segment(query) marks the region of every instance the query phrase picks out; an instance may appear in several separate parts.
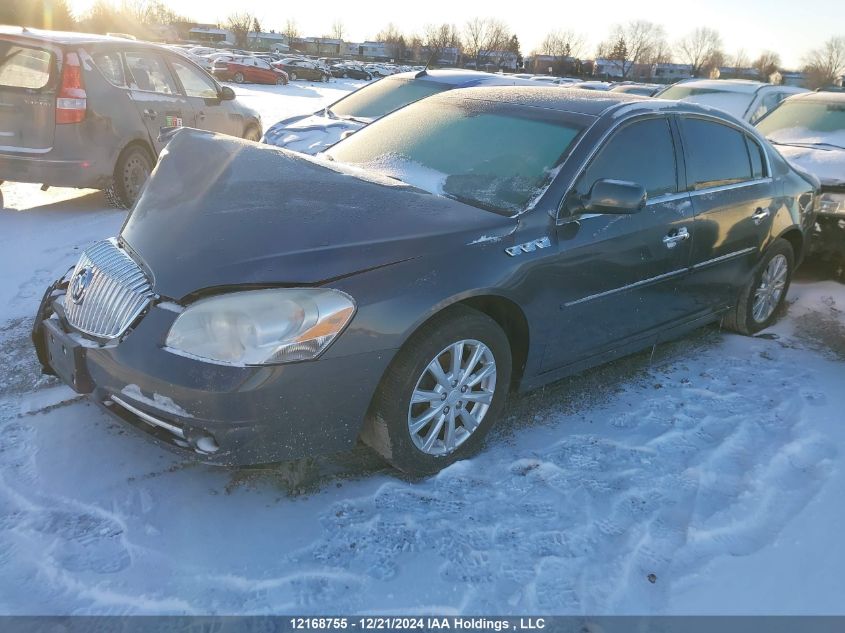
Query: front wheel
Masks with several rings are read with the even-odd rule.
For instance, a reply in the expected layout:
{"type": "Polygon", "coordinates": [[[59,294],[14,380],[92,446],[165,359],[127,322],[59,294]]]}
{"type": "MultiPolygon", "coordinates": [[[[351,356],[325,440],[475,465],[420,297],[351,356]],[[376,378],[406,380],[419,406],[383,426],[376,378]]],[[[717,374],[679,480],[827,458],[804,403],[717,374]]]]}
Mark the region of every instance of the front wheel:
{"type": "Polygon", "coordinates": [[[749,280],[743,288],[737,301],[737,305],[726,314],[723,324],[728,329],[747,335],[752,335],[770,326],[776,320],[783,308],[795,266],[795,258],[793,248],[789,242],[780,238],[775,240],[755,267],[749,280]]]}
{"type": "Polygon", "coordinates": [[[292,81],[296,81],[297,79],[297,73],[295,72],[291,72],[289,75],[289,79],[292,81]]]}
{"type": "Polygon", "coordinates": [[[234,79],[235,83],[241,84],[244,83],[245,79],[244,75],[239,72],[234,75],[234,79]]]}
{"type": "Polygon", "coordinates": [[[278,76],[276,80],[276,85],[286,85],[287,81],[283,78],[285,77],[278,76]]]}
{"type": "Polygon", "coordinates": [[[376,393],[362,433],[362,440],[398,469],[412,475],[429,475],[471,455],[478,449],[504,407],[510,386],[512,363],[510,344],[504,332],[494,320],[481,312],[462,306],[456,306],[433,318],[409,339],[391,363],[376,393]]]}
{"type": "Polygon", "coordinates": [[[246,130],[243,137],[246,141],[247,140],[255,142],[259,142],[261,138],[261,133],[259,128],[254,125],[250,125],[246,130]]]}

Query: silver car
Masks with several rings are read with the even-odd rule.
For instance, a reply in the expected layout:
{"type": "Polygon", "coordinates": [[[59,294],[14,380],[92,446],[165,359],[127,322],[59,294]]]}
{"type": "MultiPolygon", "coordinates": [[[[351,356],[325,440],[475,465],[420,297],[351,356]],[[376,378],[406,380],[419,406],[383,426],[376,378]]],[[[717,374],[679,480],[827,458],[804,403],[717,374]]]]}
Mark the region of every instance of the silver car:
{"type": "Polygon", "coordinates": [[[119,208],[131,208],[165,144],[159,138],[162,128],[187,126],[259,141],[262,135],[261,119],[255,111],[236,101],[232,88],[222,86],[184,54],[162,46],[106,36],[31,30],[18,27],[0,27],[0,183],[6,180],[55,186],[103,189],[110,202],[119,208]]]}

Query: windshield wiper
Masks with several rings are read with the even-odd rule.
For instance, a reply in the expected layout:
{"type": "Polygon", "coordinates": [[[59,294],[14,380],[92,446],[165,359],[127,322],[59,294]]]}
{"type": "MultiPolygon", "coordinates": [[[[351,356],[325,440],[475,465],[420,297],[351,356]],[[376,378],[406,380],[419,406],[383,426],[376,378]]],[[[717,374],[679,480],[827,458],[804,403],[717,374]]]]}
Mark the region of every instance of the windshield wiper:
{"type": "Polygon", "coordinates": [[[810,143],[806,142],[784,142],[776,141],[769,139],[771,143],[776,145],[789,146],[804,147],[808,148],[821,147],[828,147],[837,149],[841,149],[845,150],[845,146],[843,146],[831,143],[823,142],[810,143]]]}
{"type": "Polygon", "coordinates": [[[450,193],[444,193],[443,196],[468,205],[476,207],[500,215],[509,216],[510,214],[504,210],[491,204],[485,203],[473,198],[450,193]]]}

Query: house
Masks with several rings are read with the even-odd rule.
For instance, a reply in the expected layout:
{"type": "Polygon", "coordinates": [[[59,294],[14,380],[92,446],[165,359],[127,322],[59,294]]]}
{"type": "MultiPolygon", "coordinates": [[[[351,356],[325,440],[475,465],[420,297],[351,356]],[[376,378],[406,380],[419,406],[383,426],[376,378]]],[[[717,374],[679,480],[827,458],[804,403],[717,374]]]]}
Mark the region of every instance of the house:
{"type": "Polygon", "coordinates": [[[683,64],[663,62],[659,63],[653,65],[652,75],[655,80],[662,83],[673,83],[680,80],[692,78],[692,67],[688,64],[683,64]]]}

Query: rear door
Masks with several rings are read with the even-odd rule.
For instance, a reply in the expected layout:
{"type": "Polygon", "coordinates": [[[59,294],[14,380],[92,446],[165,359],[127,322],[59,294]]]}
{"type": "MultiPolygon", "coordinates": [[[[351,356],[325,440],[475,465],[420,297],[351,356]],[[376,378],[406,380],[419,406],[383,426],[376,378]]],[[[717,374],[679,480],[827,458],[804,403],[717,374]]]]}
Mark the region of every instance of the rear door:
{"type": "Polygon", "coordinates": [[[58,88],[61,51],[58,47],[36,45],[27,41],[11,37],[0,37],[0,152],[38,155],[50,151],[54,142],[56,92],[58,88]]]}
{"type": "Polygon", "coordinates": [[[230,102],[221,100],[219,86],[210,76],[186,60],[181,59],[177,56],[168,56],[169,63],[193,111],[193,125],[198,128],[235,136],[242,137],[245,127],[243,118],[240,114],[236,114],[230,102]]]}
{"type": "Polygon", "coordinates": [[[257,81],[261,83],[270,84],[275,84],[277,80],[277,75],[265,60],[258,59],[254,60],[257,81]]]}
{"type": "Polygon", "coordinates": [[[160,130],[165,127],[179,127],[194,124],[194,112],[186,97],[181,92],[162,55],[152,50],[136,49],[124,51],[124,55],[129,75],[130,96],[149,133],[150,139],[157,153],[161,151],[166,143],[159,141],[160,130]]]}
{"type": "Polygon", "coordinates": [[[687,185],[695,213],[692,262],[692,286],[702,309],[714,309],[733,303],[740,286],[747,278],[758,260],[761,249],[771,229],[777,198],[766,155],[757,141],[741,128],[719,120],[690,115],[679,117],[685,156],[687,185]]]}

